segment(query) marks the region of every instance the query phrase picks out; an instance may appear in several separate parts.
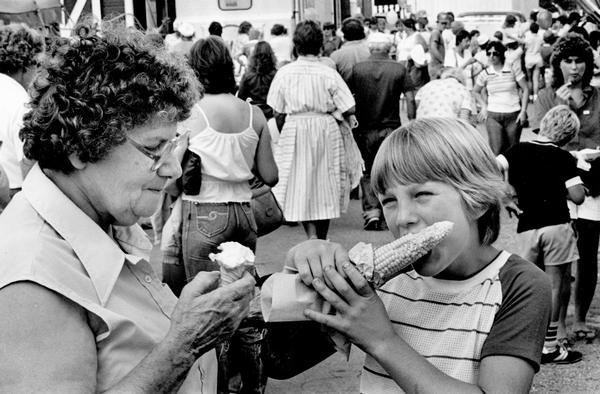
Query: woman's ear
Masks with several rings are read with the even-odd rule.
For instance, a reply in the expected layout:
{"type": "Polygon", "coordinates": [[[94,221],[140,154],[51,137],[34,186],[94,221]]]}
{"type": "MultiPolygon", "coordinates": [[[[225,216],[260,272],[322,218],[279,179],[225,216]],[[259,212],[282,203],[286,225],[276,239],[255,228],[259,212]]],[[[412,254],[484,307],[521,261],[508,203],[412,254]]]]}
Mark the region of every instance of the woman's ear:
{"type": "Polygon", "coordinates": [[[80,160],[79,156],[75,153],[73,153],[68,156],[68,158],[71,164],[74,168],[78,170],[82,170],[86,167],[86,163],[80,160]]]}

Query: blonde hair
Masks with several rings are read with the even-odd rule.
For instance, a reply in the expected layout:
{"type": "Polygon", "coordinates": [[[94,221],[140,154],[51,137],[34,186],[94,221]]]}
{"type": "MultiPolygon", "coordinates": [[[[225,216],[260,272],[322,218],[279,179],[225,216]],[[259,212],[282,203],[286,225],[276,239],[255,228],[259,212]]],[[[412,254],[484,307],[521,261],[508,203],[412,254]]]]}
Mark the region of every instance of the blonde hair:
{"type": "Polygon", "coordinates": [[[451,185],[460,194],[467,216],[477,219],[480,242],[485,245],[493,243],[498,237],[500,226],[501,197],[505,187],[493,153],[477,130],[467,123],[461,120],[446,118],[423,118],[412,122],[396,130],[384,140],[375,158],[371,175],[372,187],[377,194],[383,194],[389,189],[397,185],[435,181],[442,182],[451,185]]]}
{"type": "Polygon", "coordinates": [[[549,110],[544,116],[540,122],[540,126],[539,135],[546,137],[560,146],[562,146],[566,144],[575,137],[580,127],[580,122],[576,114],[566,105],[557,105],[549,110]]]}

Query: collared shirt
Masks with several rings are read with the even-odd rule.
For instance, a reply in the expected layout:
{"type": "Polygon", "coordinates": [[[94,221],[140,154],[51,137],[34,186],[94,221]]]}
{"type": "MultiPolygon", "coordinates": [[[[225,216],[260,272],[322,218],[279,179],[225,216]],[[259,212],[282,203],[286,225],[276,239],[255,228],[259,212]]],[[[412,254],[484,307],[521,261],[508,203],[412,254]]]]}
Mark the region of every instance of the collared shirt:
{"type": "MultiPolygon", "coordinates": [[[[104,391],[117,383],[133,369],[165,336],[170,326],[170,317],[177,299],[167,286],[162,283],[147,261],[152,244],[139,226],[123,227],[113,226],[110,234],[105,233],[95,222],[75,205],[36,165],[30,172],[23,185],[23,191],[16,195],[0,217],[0,231],[3,235],[0,240],[0,288],[19,281],[30,281],[62,295],[86,310],[90,327],[96,339],[97,357],[97,391],[104,391]]],[[[181,393],[216,393],[216,358],[213,350],[201,357],[192,367],[180,389],[181,393]]]]}
{"type": "Polygon", "coordinates": [[[356,102],[356,115],[359,125],[359,130],[366,130],[390,128],[397,128],[401,125],[399,111],[400,95],[404,92],[411,91],[412,87],[405,66],[390,59],[386,55],[372,54],[367,61],[361,62],[354,65],[349,84],[350,90],[354,93],[356,102]]]}
{"type": "Polygon", "coordinates": [[[16,81],[7,75],[0,73],[0,114],[0,140],[3,144],[0,148],[0,164],[6,173],[9,181],[9,185],[11,189],[21,188],[23,181],[20,162],[24,159],[23,148],[23,144],[18,135],[23,123],[23,117],[28,110],[27,105],[30,99],[25,89],[16,81]]]}
{"type": "Polygon", "coordinates": [[[357,63],[369,59],[370,53],[366,40],[358,40],[356,41],[348,41],[343,44],[341,48],[335,51],[330,55],[331,59],[336,63],[337,70],[347,83],[351,75],[353,66],[357,63]]]}

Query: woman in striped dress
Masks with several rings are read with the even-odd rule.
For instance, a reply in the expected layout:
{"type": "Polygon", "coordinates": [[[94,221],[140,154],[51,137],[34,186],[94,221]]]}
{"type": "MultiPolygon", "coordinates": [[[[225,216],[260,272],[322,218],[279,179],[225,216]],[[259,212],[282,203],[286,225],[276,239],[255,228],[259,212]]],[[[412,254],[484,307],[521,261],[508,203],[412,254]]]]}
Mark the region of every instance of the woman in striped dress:
{"type": "Polygon", "coordinates": [[[293,39],[296,51],[299,55],[298,60],[283,67],[277,72],[269,91],[266,103],[278,113],[286,113],[286,117],[275,154],[275,160],[279,168],[280,182],[272,189],[283,210],[287,221],[301,221],[308,237],[326,239],[330,219],[337,218],[345,208],[344,200],[348,191],[347,180],[346,155],[341,132],[334,115],[349,116],[354,113],[355,102],[347,85],[336,71],[320,63],[318,58],[323,40],[321,28],[313,21],[305,21],[297,25],[293,39]]]}

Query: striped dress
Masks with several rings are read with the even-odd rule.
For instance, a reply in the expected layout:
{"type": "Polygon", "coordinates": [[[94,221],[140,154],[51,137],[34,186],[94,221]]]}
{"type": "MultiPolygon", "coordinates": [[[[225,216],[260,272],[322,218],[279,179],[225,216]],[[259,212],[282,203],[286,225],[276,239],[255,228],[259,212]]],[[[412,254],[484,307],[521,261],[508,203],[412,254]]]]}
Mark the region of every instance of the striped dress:
{"type": "MultiPolygon", "coordinates": [[[[550,310],[550,286],[544,273],[533,264],[507,252],[503,251],[487,266],[470,278],[458,281],[439,279],[421,276],[414,271],[399,276],[386,283],[378,292],[385,306],[396,333],[414,349],[438,369],[453,378],[472,384],[478,383],[481,358],[497,355],[517,357],[528,361],[537,372],[550,310]]],[[[367,356],[362,373],[360,391],[364,394],[382,394],[403,392],[385,370],[371,357],[367,356]]]]}
{"type": "Polygon", "coordinates": [[[266,103],[279,113],[286,113],[287,117],[274,154],[279,171],[279,182],[273,189],[273,193],[283,208],[286,219],[290,221],[307,221],[331,219],[339,217],[344,208],[345,195],[349,192],[344,145],[340,129],[333,113],[341,114],[355,105],[354,99],[349,89],[339,74],[334,70],[320,63],[318,58],[301,56],[298,60],[283,67],[278,71],[271,85],[266,103]]]}

